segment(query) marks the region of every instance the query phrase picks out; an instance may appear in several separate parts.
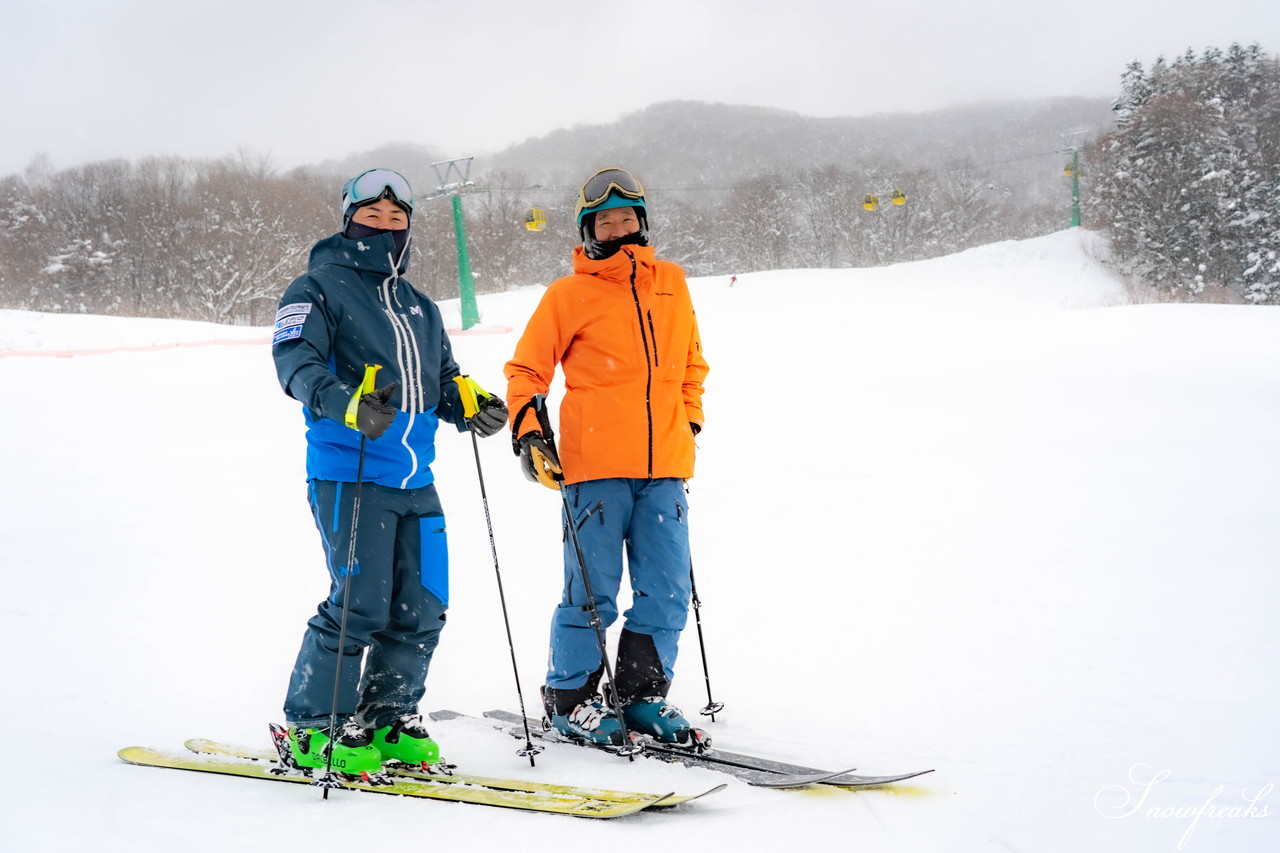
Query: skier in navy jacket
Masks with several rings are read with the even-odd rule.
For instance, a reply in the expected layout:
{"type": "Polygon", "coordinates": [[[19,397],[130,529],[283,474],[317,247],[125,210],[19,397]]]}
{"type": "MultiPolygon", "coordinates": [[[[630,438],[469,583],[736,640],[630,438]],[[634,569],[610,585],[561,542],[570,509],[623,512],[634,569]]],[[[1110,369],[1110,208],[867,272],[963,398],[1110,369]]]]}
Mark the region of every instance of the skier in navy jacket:
{"type": "Polygon", "coordinates": [[[439,750],[417,711],[448,603],[448,563],[444,514],[433,483],[434,435],[441,420],[486,438],[504,426],[508,415],[503,401],[460,374],[437,305],[402,278],[407,268],[413,193],[405,177],[389,169],[371,169],[348,181],[343,190],[343,231],[318,242],[311,252],[307,273],[290,284],[280,301],[273,340],[274,363],[284,392],[302,403],[306,425],[308,494],[331,576],[331,592],[309,621],[285,700],[289,759],[300,768],[326,767],[326,746],[333,741],[332,768],[349,773],[378,770],[382,760],[393,759],[416,765],[440,762],[439,750]],[[358,481],[360,494],[358,530],[351,530],[358,481]],[[345,599],[347,611],[344,648],[338,650],[345,599]],[[355,563],[348,566],[354,532],[355,563]],[[329,728],[336,712],[337,730],[329,728]]]}

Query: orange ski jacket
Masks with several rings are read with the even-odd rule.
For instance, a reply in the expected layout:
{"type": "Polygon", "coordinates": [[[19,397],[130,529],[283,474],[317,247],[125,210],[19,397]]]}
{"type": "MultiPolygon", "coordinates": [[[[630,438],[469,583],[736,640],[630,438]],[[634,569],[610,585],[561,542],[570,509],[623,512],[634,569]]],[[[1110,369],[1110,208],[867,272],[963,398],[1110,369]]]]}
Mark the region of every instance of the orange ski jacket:
{"type": "Polygon", "coordinates": [[[552,282],[529,321],[504,372],[508,382],[507,399],[515,436],[538,428],[533,412],[526,411],[518,424],[522,408],[535,394],[547,394],[557,365],[563,365],[565,393],[560,409],[559,456],[566,484],[605,478],[692,478],[696,446],[691,425],[703,426],[703,380],[708,372],[687,283],[679,265],[656,259],[652,248],[628,245],[607,259],[592,260],[577,246],[572,257],[574,274],[552,282]]]}

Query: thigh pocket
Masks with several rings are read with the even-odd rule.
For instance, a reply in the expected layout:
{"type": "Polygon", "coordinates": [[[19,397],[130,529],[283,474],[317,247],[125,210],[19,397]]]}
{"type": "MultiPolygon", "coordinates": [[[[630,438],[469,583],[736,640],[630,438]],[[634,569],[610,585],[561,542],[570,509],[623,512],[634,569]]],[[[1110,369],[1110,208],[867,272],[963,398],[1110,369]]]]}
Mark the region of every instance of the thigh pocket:
{"type": "Polygon", "coordinates": [[[449,601],[448,566],[448,553],[445,520],[443,516],[420,518],[420,532],[421,546],[420,561],[421,583],[424,588],[439,599],[443,605],[447,606],[449,601]]]}

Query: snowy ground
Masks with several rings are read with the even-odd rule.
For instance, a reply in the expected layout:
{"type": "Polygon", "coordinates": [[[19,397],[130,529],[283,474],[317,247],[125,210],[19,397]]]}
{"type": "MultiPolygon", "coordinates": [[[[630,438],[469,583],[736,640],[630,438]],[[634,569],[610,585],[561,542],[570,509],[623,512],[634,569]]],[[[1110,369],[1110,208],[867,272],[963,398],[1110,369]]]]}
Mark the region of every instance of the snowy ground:
{"type": "MultiPolygon", "coordinates": [[[[304,494],[302,416],[277,388],[266,345],[264,329],[0,312],[0,402],[7,417],[0,446],[1,639],[9,651],[0,690],[9,725],[0,795],[6,849],[41,851],[276,851],[445,845],[483,850],[737,850],[841,848],[863,851],[1265,851],[1280,845],[1276,608],[1280,601],[1280,308],[1125,304],[1118,284],[1090,258],[1091,234],[1066,232],[917,264],[870,270],[747,273],[692,282],[711,370],[692,504],[694,552],[714,693],[728,708],[708,729],[722,746],[868,773],[937,768],[911,784],[878,791],[765,791],[733,782],[725,792],[674,811],[601,822],[346,793],[321,801],[318,790],[126,766],[114,752],[132,743],[175,750],[191,735],[265,745],[304,624],[327,585],[304,494]],[[127,348],[66,358],[31,352],[127,348]]],[[[516,702],[469,438],[444,436],[437,471],[452,540],[455,596],[425,705],[475,712],[516,702]]],[[[504,437],[480,445],[526,699],[533,708],[560,573],[556,495],[522,479],[504,437]]],[[[435,727],[447,755],[473,773],[689,794],[728,779],[723,775],[556,748],[529,769],[512,739],[459,721],[435,727]]],[[[462,367],[496,390],[515,334],[457,336],[462,367]]],[[[691,713],[706,702],[695,633],[688,631],[673,699],[691,713]]],[[[540,293],[536,289],[480,299],[486,325],[520,328],[540,293]]]]}

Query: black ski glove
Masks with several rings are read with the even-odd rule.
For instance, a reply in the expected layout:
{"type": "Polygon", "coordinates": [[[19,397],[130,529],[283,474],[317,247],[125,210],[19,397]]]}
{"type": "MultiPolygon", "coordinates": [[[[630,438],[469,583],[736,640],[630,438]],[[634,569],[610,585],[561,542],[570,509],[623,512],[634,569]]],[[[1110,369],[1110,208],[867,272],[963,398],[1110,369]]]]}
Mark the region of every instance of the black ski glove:
{"type": "Polygon", "coordinates": [[[360,397],[356,413],[357,429],[370,440],[376,440],[384,433],[394,420],[397,410],[387,403],[398,386],[398,382],[393,382],[388,385],[360,397]]]}
{"type": "Polygon", "coordinates": [[[465,419],[469,429],[481,438],[492,436],[506,425],[509,415],[508,409],[502,399],[492,394],[482,399],[479,404],[479,410],[472,416],[465,419]]]}
{"type": "Polygon", "coordinates": [[[524,434],[518,439],[517,448],[520,457],[522,471],[529,481],[540,483],[554,490],[559,490],[563,475],[555,448],[548,442],[541,432],[535,430],[524,434]]]}

